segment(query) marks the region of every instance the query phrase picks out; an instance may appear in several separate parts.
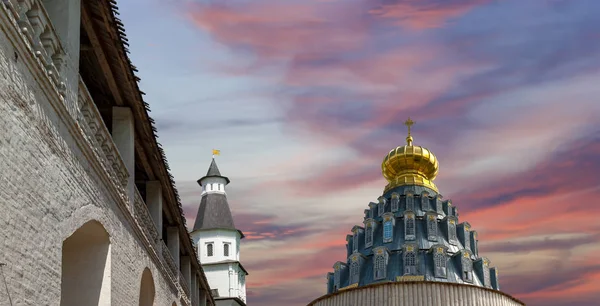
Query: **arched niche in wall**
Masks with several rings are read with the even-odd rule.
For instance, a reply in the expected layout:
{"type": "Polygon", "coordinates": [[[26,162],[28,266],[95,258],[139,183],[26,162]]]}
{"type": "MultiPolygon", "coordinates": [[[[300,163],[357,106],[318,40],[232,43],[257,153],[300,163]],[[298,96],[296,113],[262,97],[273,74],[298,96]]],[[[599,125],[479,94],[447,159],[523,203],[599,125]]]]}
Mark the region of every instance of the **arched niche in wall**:
{"type": "Polygon", "coordinates": [[[73,234],[63,241],[62,250],[61,298],[60,306],[93,305],[111,305],[111,248],[109,236],[104,227],[98,221],[92,220],[86,223],[76,230],[73,234]]]}
{"type": "Polygon", "coordinates": [[[149,269],[145,268],[142,274],[140,286],[139,302],[139,306],[154,306],[155,291],[155,287],[153,277],[149,269]]]}

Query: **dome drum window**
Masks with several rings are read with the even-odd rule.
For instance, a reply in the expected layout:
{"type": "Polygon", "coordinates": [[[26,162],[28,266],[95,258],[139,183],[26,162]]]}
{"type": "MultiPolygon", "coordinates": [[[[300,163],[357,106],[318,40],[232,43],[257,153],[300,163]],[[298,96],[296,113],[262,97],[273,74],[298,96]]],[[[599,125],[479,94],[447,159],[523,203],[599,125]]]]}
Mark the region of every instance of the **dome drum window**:
{"type": "Polygon", "coordinates": [[[418,249],[417,249],[416,245],[406,245],[404,248],[403,252],[404,274],[405,275],[417,275],[417,253],[418,249]]]}
{"type": "Polygon", "coordinates": [[[415,215],[412,213],[406,213],[404,216],[405,236],[405,240],[415,240],[416,238],[416,224],[415,215]]]}
{"type": "Polygon", "coordinates": [[[362,231],[363,233],[364,229],[359,226],[354,226],[353,231],[352,229],[353,235],[353,247],[352,245],[353,252],[358,252],[360,248],[360,244],[359,246],[360,240],[359,238],[362,231]]]}
{"type": "Polygon", "coordinates": [[[424,211],[430,211],[431,209],[430,204],[429,193],[425,191],[421,193],[421,209],[424,211]]]}
{"type": "Polygon", "coordinates": [[[371,202],[369,204],[370,211],[369,218],[375,218],[375,211],[377,207],[377,203],[371,202]]]}
{"type": "Polygon", "coordinates": [[[442,245],[436,245],[432,247],[434,270],[434,276],[438,278],[447,278],[447,257],[446,252],[447,248],[442,245]]]}
{"type": "Polygon", "coordinates": [[[413,211],[415,210],[414,205],[414,196],[410,193],[406,195],[406,210],[409,211],[413,211]]]}
{"type": "Polygon", "coordinates": [[[386,200],[384,197],[380,197],[378,200],[378,216],[382,216],[385,212],[386,200]]]}
{"type": "Polygon", "coordinates": [[[379,247],[374,250],[373,265],[374,276],[374,280],[381,280],[387,278],[387,267],[389,255],[387,248],[383,247],[379,247]]]}
{"type": "Polygon", "coordinates": [[[471,230],[469,234],[470,243],[471,247],[471,250],[476,257],[480,256],[479,255],[478,251],[478,247],[477,232],[473,230],[471,230]]]}
{"type": "Polygon", "coordinates": [[[490,279],[492,288],[496,290],[500,290],[499,284],[498,281],[498,269],[495,267],[489,269],[490,271],[490,279]]]}
{"type": "Polygon", "coordinates": [[[449,218],[451,219],[447,219],[447,223],[448,239],[449,243],[453,245],[457,245],[458,244],[457,237],[456,224],[456,220],[453,218],[449,218]]]}
{"type": "Polygon", "coordinates": [[[391,212],[397,212],[399,209],[399,197],[398,193],[393,193],[391,199],[391,212]]]}
{"type": "Polygon", "coordinates": [[[393,241],[393,235],[395,222],[395,218],[392,212],[383,215],[383,241],[384,243],[388,243],[393,241]]]}
{"type": "Polygon", "coordinates": [[[376,223],[373,219],[367,219],[364,224],[365,226],[365,248],[368,248],[372,246],[374,237],[373,237],[375,229],[376,223]]]}
{"type": "Polygon", "coordinates": [[[437,196],[436,194],[434,201],[435,201],[436,209],[437,213],[439,214],[443,214],[444,212],[443,205],[442,196],[438,194],[437,196]]]}
{"type": "Polygon", "coordinates": [[[465,249],[471,250],[471,246],[470,231],[471,227],[469,223],[468,222],[464,222],[460,224],[459,224],[457,228],[458,230],[458,237],[460,240],[465,249]]]}
{"type": "Polygon", "coordinates": [[[462,280],[466,282],[472,283],[473,281],[473,263],[471,259],[470,258],[470,253],[467,251],[463,251],[461,259],[462,273],[462,280]]]}
{"type": "Polygon", "coordinates": [[[342,274],[346,268],[346,264],[338,261],[334,266],[334,291],[337,291],[340,287],[341,289],[341,284],[342,274]]]}
{"type": "Polygon", "coordinates": [[[484,257],[485,258],[480,258],[478,259],[474,262],[475,268],[477,275],[482,282],[484,287],[491,288],[492,288],[492,284],[491,281],[489,263],[490,263],[488,259],[484,257]]]}
{"type": "Polygon", "coordinates": [[[426,217],[427,231],[427,236],[429,241],[437,241],[437,237],[438,233],[437,228],[438,230],[437,221],[437,215],[433,213],[429,213],[424,217],[426,217]]]}
{"type": "Polygon", "coordinates": [[[360,270],[360,263],[357,261],[352,261],[350,264],[350,277],[349,284],[354,284],[359,282],[360,270]]]}

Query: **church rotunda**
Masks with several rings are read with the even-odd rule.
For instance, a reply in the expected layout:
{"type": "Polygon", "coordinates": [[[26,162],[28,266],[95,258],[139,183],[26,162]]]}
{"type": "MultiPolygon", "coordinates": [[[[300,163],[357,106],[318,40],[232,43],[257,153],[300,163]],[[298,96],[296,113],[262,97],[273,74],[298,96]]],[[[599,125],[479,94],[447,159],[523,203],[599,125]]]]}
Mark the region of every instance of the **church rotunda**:
{"type": "Polygon", "coordinates": [[[438,173],[439,165],[436,156],[426,148],[414,145],[410,130],[414,122],[409,118],[405,123],[409,129],[405,145],[396,147],[385,156],[382,165],[382,173],[388,183],[377,202],[371,202],[365,210],[362,224],[353,226],[350,235],[346,235],[347,259],[334,263],[332,272],[327,273],[327,294],[308,304],[321,306],[336,305],[525,305],[516,299],[500,291],[497,268],[491,266],[490,260],[479,253],[477,232],[465,221],[460,222],[457,209],[450,200],[444,200],[433,181],[438,173]]]}

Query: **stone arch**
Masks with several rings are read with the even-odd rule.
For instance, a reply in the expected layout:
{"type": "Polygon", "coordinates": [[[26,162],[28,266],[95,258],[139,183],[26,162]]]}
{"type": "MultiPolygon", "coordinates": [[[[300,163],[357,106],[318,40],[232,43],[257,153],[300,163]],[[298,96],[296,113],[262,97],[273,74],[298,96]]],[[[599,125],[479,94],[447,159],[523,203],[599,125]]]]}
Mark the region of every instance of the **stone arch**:
{"type": "Polygon", "coordinates": [[[146,267],[143,272],[141,280],[139,300],[139,306],[154,306],[155,291],[155,287],[153,277],[151,271],[146,267]]]}
{"type": "Polygon", "coordinates": [[[68,218],[62,221],[59,226],[61,233],[62,240],[65,240],[71,236],[74,232],[80,228],[85,224],[93,220],[100,223],[108,234],[110,238],[115,231],[106,215],[106,212],[101,208],[91,204],[89,204],[75,210],[72,215],[68,218]]]}
{"type": "Polygon", "coordinates": [[[90,220],[77,229],[74,233],[63,241],[62,248],[61,300],[60,306],[91,305],[111,305],[111,247],[109,235],[102,224],[95,220],[90,220]]]}

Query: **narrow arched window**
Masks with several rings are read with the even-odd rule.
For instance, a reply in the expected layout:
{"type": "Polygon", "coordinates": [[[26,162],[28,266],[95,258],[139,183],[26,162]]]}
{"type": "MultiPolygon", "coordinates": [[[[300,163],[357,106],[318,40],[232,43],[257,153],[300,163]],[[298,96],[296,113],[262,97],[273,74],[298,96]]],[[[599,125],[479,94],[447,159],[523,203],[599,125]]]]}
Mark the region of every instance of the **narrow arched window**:
{"type": "Polygon", "coordinates": [[[376,257],[375,255],[374,266],[375,273],[374,276],[375,280],[386,278],[386,260],[384,255],[377,255],[376,257]]]}
{"type": "Polygon", "coordinates": [[[456,244],[457,239],[456,226],[455,221],[453,220],[449,220],[448,231],[448,239],[451,244],[456,244]]]}
{"type": "Polygon", "coordinates": [[[413,251],[406,251],[404,255],[404,259],[405,275],[415,275],[416,273],[416,253],[413,251]]]}
{"type": "Polygon", "coordinates": [[[443,250],[435,252],[433,256],[435,269],[435,277],[440,277],[445,278],[447,275],[447,262],[446,255],[443,250]]]}
{"type": "Polygon", "coordinates": [[[213,256],[213,245],[212,243],[208,243],[207,246],[207,256],[209,257],[213,256]]]}
{"type": "Polygon", "coordinates": [[[423,211],[426,211],[430,210],[429,201],[429,199],[427,195],[422,195],[421,198],[421,206],[423,211]]]}
{"type": "Polygon", "coordinates": [[[388,242],[392,240],[393,236],[393,227],[392,220],[388,220],[387,222],[386,220],[383,226],[383,236],[384,242],[388,242]]]}
{"type": "Polygon", "coordinates": [[[340,286],[340,274],[341,272],[339,268],[336,268],[334,272],[334,291],[336,291],[340,286]]]}
{"type": "Polygon", "coordinates": [[[378,204],[378,215],[381,216],[384,214],[385,210],[385,200],[383,199],[381,199],[378,204]]]}
{"type": "Polygon", "coordinates": [[[397,194],[393,194],[392,196],[391,205],[391,211],[394,212],[398,211],[399,209],[399,198],[397,194]]]}
{"type": "Polygon", "coordinates": [[[414,197],[412,195],[408,195],[407,197],[406,195],[406,210],[409,210],[414,211],[414,197]]]}
{"type": "Polygon", "coordinates": [[[491,287],[490,277],[490,273],[489,268],[487,265],[484,265],[483,269],[484,281],[484,286],[487,287],[491,287]]]}
{"type": "Polygon", "coordinates": [[[359,282],[360,266],[358,261],[353,261],[350,265],[350,284],[354,284],[359,282]]]}
{"type": "Polygon", "coordinates": [[[224,256],[227,257],[229,256],[229,252],[230,244],[226,243],[224,245],[224,256]]]}
{"type": "Polygon", "coordinates": [[[471,282],[473,281],[472,274],[473,269],[472,266],[472,262],[468,256],[467,252],[462,258],[462,279],[467,282],[471,282]]]}
{"type": "Polygon", "coordinates": [[[373,240],[373,228],[371,224],[367,224],[366,228],[365,229],[365,247],[369,247],[372,246],[373,240]]]}
{"type": "Polygon", "coordinates": [[[353,248],[354,252],[358,252],[359,246],[359,234],[358,230],[354,233],[353,240],[353,248]]]}
{"type": "Polygon", "coordinates": [[[437,241],[437,218],[433,215],[428,215],[427,218],[427,230],[428,240],[433,241],[437,241]]]}
{"type": "Polygon", "coordinates": [[[415,238],[415,230],[416,232],[415,226],[415,222],[414,215],[410,214],[406,214],[408,215],[405,215],[405,240],[414,240],[415,238]]]}

